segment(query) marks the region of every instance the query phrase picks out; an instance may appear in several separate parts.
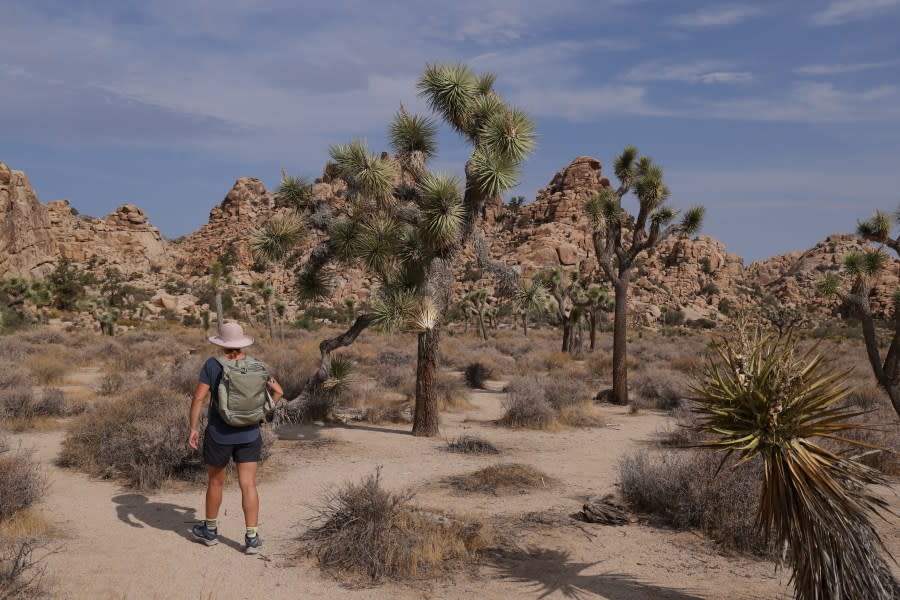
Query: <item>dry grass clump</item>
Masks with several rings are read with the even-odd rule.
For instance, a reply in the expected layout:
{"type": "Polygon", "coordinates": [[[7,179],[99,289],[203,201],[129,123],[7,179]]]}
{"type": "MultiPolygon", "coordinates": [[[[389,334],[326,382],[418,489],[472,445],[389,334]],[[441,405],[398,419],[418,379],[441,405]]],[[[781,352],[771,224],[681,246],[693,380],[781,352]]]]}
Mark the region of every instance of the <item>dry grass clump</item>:
{"type": "Polygon", "coordinates": [[[669,410],[676,408],[689,393],[690,380],[688,376],[681,372],[663,368],[653,368],[637,371],[631,379],[631,393],[632,410],[636,411],[642,408],[669,410]]]}
{"type": "Polygon", "coordinates": [[[486,455],[494,455],[499,454],[499,450],[490,442],[482,438],[471,435],[464,435],[448,442],[448,451],[465,454],[486,455]]]}
{"type": "Polygon", "coordinates": [[[662,523],[680,529],[697,528],[724,546],[740,551],[766,554],[771,551],[758,534],[755,519],[758,512],[759,483],[762,472],[759,462],[751,462],[734,470],[732,461],[727,462],[716,474],[723,457],[707,452],[671,451],[655,454],[641,451],[625,456],[619,466],[622,495],[633,509],[658,517],[662,523]]]}
{"type": "Polygon", "coordinates": [[[129,486],[138,489],[152,489],[160,487],[169,478],[192,480],[203,470],[200,452],[190,449],[186,443],[188,433],[186,416],[187,404],[185,397],[171,389],[150,383],[131,391],[123,397],[114,399],[77,419],[72,425],[60,455],[60,463],[65,466],[79,469],[98,477],[123,479],[129,486]]]}
{"type": "Polygon", "coordinates": [[[450,374],[439,372],[437,384],[438,404],[439,411],[467,410],[472,408],[473,406],[467,397],[468,391],[467,387],[457,378],[450,374]]]}
{"type": "Polygon", "coordinates": [[[492,535],[482,522],[461,519],[420,509],[410,504],[414,494],[407,492],[394,493],[381,486],[380,471],[358,483],[348,483],[328,497],[316,517],[317,524],[303,536],[307,551],[315,556],[322,568],[364,576],[373,581],[385,579],[401,580],[426,578],[459,569],[476,561],[480,553],[493,543],[492,535]]]}
{"type": "Polygon", "coordinates": [[[548,475],[530,466],[518,463],[499,463],[468,474],[451,477],[448,482],[457,489],[468,492],[490,493],[495,495],[513,493],[525,493],[529,490],[536,488],[546,488],[554,482],[548,475]]]}
{"type": "Polygon", "coordinates": [[[31,428],[39,424],[35,420],[49,419],[77,414],[84,411],[85,405],[81,403],[70,403],[63,391],[57,388],[46,388],[37,392],[29,385],[18,385],[0,389],[0,420],[4,421],[9,428],[19,431],[31,428]]]}
{"type": "Polygon", "coordinates": [[[590,392],[581,378],[550,375],[543,377],[531,376],[513,377],[506,389],[507,396],[502,403],[505,412],[499,423],[507,427],[555,430],[561,426],[578,427],[590,427],[601,426],[606,422],[593,405],[590,392]]]}

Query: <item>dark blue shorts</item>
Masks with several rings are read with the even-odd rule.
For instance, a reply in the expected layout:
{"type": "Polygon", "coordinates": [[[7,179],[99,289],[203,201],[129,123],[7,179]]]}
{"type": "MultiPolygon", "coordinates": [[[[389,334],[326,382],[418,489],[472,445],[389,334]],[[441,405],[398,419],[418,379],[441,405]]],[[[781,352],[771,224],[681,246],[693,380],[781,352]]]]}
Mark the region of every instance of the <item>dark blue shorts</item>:
{"type": "Polygon", "coordinates": [[[239,444],[220,444],[214,441],[211,435],[205,434],[203,444],[203,455],[204,463],[219,468],[225,467],[232,458],[235,463],[241,463],[258,462],[261,460],[262,448],[262,436],[257,437],[255,441],[239,444]]]}

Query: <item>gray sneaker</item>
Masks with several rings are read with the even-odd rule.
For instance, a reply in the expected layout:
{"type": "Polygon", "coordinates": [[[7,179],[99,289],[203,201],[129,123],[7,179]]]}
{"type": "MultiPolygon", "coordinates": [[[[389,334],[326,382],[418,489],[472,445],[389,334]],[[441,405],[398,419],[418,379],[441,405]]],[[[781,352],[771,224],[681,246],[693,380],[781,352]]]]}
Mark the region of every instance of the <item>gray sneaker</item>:
{"type": "Polygon", "coordinates": [[[192,530],[192,534],[194,538],[208,546],[212,546],[218,543],[217,536],[217,529],[207,529],[205,522],[204,522],[193,525],[192,530]]]}
{"type": "Polygon", "coordinates": [[[252,555],[257,554],[261,545],[261,540],[259,535],[252,537],[245,535],[245,554],[252,555]]]}

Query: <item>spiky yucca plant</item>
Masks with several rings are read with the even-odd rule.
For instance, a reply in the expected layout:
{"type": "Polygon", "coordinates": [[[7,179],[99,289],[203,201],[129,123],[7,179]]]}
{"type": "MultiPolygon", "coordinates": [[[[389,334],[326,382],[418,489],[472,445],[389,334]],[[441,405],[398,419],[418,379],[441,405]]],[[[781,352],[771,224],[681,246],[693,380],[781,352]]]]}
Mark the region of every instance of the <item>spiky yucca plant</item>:
{"type": "Polygon", "coordinates": [[[759,458],[763,465],[758,522],[762,533],[785,547],[798,600],[887,600],[897,598],[900,590],[881,554],[885,548],[870,518],[887,507],[886,502],[867,488],[886,483],[882,474],[820,444],[819,439],[865,446],[842,435],[846,431],[866,427],[851,420],[859,414],[840,403],[850,391],[846,384],[848,373],[829,368],[814,349],[803,353],[792,337],[768,336],[742,328],[736,336],[724,337],[713,343],[714,352],[694,387],[699,416],[698,428],[712,437],[703,447],[722,450],[739,457],[738,465],[759,458]]]}
{"type": "Polygon", "coordinates": [[[528,314],[543,314],[549,311],[549,303],[550,296],[548,288],[539,278],[521,281],[515,292],[514,299],[515,306],[519,310],[522,321],[524,335],[527,337],[528,333],[528,314]]]}

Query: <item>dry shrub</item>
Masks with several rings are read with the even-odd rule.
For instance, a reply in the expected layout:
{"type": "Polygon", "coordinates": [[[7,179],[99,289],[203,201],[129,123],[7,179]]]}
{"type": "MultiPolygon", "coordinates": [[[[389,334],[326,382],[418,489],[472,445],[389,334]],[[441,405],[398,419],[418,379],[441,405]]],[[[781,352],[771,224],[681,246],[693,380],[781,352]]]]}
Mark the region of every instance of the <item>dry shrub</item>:
{"type": "MultiPolygon", "coordinates": [[[[284,390],[284,398],[291,399],[299,396],[309,376],[318,368],[318,364],[313,364],[310,354],[303,356],[281,352],[268,354],[259,358],[263,360],[284,390]]],[[[313,356],[318,357],[318,352],[313,356]]]]}
{"type": "Polygon", "coordinates": [[[380,471],[358,483],[349,483],[327,498],[316,516],[317,525],[309,530],[303,537],[307,551],[316,557],[322,568],[364,576],[372,580],[424,578],[445,573],[473,563],[481,552],[492,543],[492,536],[482,522],[465,520],[420,509],[411,505],[413,494],[409,492],[392,493],[381,486],[380,471]]]}
{"type": "Polygon", "coordinates": [[[152,489],[160,487],[169,478],[193,480],[202,470],[201,452],[190,449],[186,443],[188,434],[186,414],[187,406],[186,397],[168,388],[147,384],[122,397],[110,401],[76,420],[71,427],[60,455],[60,463],[64,466],[80,469],[96,476],[121,479],[135,489],[152,489]]]}
{"type": "MultiPolygon", "coordinates": [[[[613,357],[611,352],[596,352],[587,359],[588,370],[593,377],[611,381],[612,375],[613,357]]],[[[637,370],[640,364],[634,356],[628,355],[626,358],[626,362],[629,373],[637,370]]]]}
{"type": "Polygon", "coordinates": [[[16,513],[27,508],[40,499],[46,487],[45,479],[41,473],[37,464],[33,461],[29,452],[20,449],[13,451],[7,450],[0,453],[0,523],[6,521],[16,513]]]}
{"type": "Polygon", "coordinates": [[[121,374],[115,372],[105,374],[101,377],[99,386],[96,391],[100,396],[110,396],[119,393],[123,388],[125,381],[121,374]]]}
{"type": "Polygon", "coordinates": [[[846,402],[863,410],[874,410],[890,402],[886,393],[877,383],[865,382],[855,386],[851,394],[847,397],[846,402]]]}
{"type": "Polygon", "coordinates": [[[467,365],[464,371],[464,379],[467,386],[473,389],[486,389],[486,384],[492,375],[491,371],[484,365],[480,362],[476,361],[467,365]]]}
{"type": "Polygon", "coordinates": [[[557,423],[556,419],[557,413],[545,399],[545,393],[543,381],[535,375],[530,376],[514,377],[506,387],[506,398],[501,402],[505,412],[499,421],[501,425],[515,428],[552,429],[557,423]]]}
{"type": "Polygon", "coordinates": [[[449,483],[457,489],[468,492],[490,493],[496,495],[503,493],[524,493],[531,489],[548,487],[553,481],[548,475],[530,466],[517,463],[499,463],[465,475],[456,476],[449,478],[449,483]]]}
{"type": "Polygon", "coordinates": [[[468,390],[460,380],[447,374],[439,372],[437,384],[438,404],[439,411],[465,410],[474,407],[468,400],[468,390]]]}
{"type": "Polygon", "coordinates": [[[506,389],[507,395],[502,404],[506,412],[498,423],[506,426],[548,430],[553,430],[562,425],[572,427],[593,427],[605,425],[605,420],[593,405],[590,392],[581,378],[552,374],[542,378],[533,375],[512,378],[506,389]]]}
{"type": "Polygon", "coordinates": [[[670,451],[654,454],[642,451],[624,456],[619,466],[622,496],[634,509],[658,517],[662,523],[680,529],[697,528],[725,546],[739,551],[767,554],[772,548],[767,548],[755,524],[758,507],[759,489],[762,470],[759,462],[751,462],[735,469],[730,460],[716,473],[723,458],[715,453],[688,451],[670,451]]]}
{"type": "Polygon", "coordinates": [[[66,357],[57,352],[41,352],[43,353],[33,354],[27,357],[24,362],[25,366],[31,373],[39,384],[46,385],[56,383],[62,380],[66,373],[72,370],[72,366],[68,361],[66,357]]]}
{"type": "Polygon", "coordinates": [[[37,557],[36,552],[46,551],[46,543],[42,538],[33,536],[18,536],[10,538],[0,538],[0,599],[7,600],[27,600],[50,597],[50,592],[42,585],[46,570],[41,564],[42,557],[37,557]]]}
{"type": "Polygon", "coordinates": [[[663,445],[676,447],[687,447],[698,443],[702,440],[703,436],[698,429],[698,419],[692,402],[684,402],[672,410],[671,415],[674,421],[668,425],[661,432],[661,442],[663,445]]]}
{"type": "Polygon", "coordinates": [[[635,373],[631,381],[632,399],[632,410],[647,408],[663,410],[673,410],[689,393],[690,380],[684,373],[663,368],[659,369],[654,368],[641,370],[635,373]]]}
{"type": "Polygon", "coordinates": [[[487,455],[489,454],[494,455],[499,454],[499,450],[490,442],[482,438],[471,435],[463,435],[452,441],[448,441],[448,451],[466,454],[487,455]]]}
{"type": "Polygon", "coordinates": [[[38,393],[29,385],[0,389],[0,418],[5,420],[16,429],[23,429],[34,425],[34,419],[44,417],[61,417],[81,412],[85,409],[83,404],[70,404],[63,391],[57,388],[45,388],[38,393]]]}

